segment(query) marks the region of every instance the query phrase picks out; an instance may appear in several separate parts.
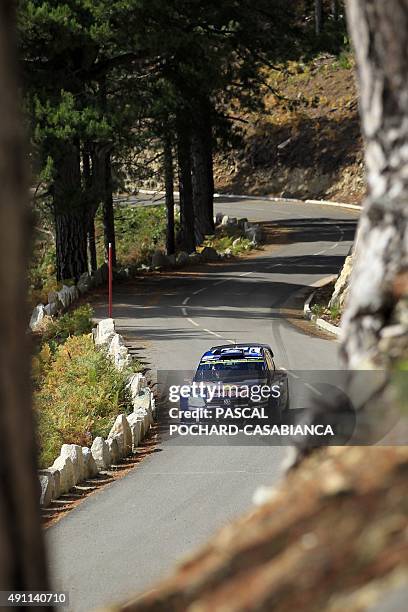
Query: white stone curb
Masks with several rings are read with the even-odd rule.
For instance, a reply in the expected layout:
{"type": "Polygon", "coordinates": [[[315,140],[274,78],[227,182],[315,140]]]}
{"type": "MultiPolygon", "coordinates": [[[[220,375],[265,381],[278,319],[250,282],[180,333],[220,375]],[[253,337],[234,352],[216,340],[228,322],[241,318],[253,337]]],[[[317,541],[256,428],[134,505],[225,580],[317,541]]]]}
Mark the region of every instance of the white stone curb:
{"type": "MultiPolygon", "coordinates": [[[[218,193],[214,193],[214,199],[222,198],[226,198],[248,200],[255,200],[260,201],[264,200],[274,202],[280,202],[304,204],[329,206],[346,208],[361,211],[363,206],[358,205],[322,200],[305,199],[307,200],[292,198],[269,196],[255,196],[218,193]]],[[[160,196],[166,194],[163,191],[147,190],[140,189],[138,193],[149,195],[158,195],[160,196]]],[[[179,197],[179,192],[175,190],[174,195],[179,197]]]]}
{"type": "MultiPolygon", "coordinates": [[[[128,387],[130,392],[133,411],[130,415],[121,414],[116,417],[106,440],[101,437],[95,438],[90,449],[73,444],[64,444],[61,449],[60,455],[55,461],[52,467],[39,471],[40,495],[40,506],[44,508],[50,505],[51,501],[59,498],[61,494],[67,493],[77,485],[97,476],[99,472],[105,471],[122,459],[134,453],[141,442],[147,435],[154,422],[156,414],[155,400],[144,376],[140,373],[135,373],[129,378],[128,387]]],[[[122,337],[116,333],[113,319],[105,319],[99,322],[94,333],[95,345],[105,351],[114,364],[116,368],[120,370],[131,364],[131,357],[122,337]]]]}
{"type": "MultiPolygon", "coordinates": [[[[176,268],[182,268],[187,265],[198,263],[204,263],[213,262],[222,259],[232,257],[233,253],[231,246],[222,251],[218,251],[212,247],[206,246],[200,252],[196,252],[189,254],[182,251],[178,253],[177,258],[173,256],[168,256],[160,250],[154,251],[151,262],[151,266],[143,266],[139,268],[140,272],[149,271],[170,270],[176,268]]],[[[214,224],[217,228],[223,226],[237,229],[240,234],[232,243],[232,247],[242,239],[247,239],[251,241],[251,246],[255,247],[262,243],[264,235],[259,224],[248,222],[247,218],[242,218],[230,217],[219,212],[214,216],[214,224]]]]}
{"type": "Polygon", "coordinates": [[[305,200],[304,202],[305,204],[318,205],[347,208],[349,209],[361,211],[363,206],[351,204],[345,203],[341,203],[329,201],[321,200],[305,200]]]}
{"type": "Polygon", "coordinates": [[[333,275],[321,279],[312,285],[315,289],[308,297],[304,304],[304,317],[309,320],[313,321],[316,325],[316,326],[337,336],[341,335],[340,334],[340,328],[314,315],[310,307],[310,305],[316,292],[316,289],[324,286],[328,284],[337,278],[337,275],[333,275]]]}
{"type": "Polygon", "coordinates": [[[41,325],[45,316],[53,317],[61,314],[72,304],[91,289],[102,285],[107,281],[108,275],[108,268],[105,262],[94,273],[90,274],[86,272],[80,277],[76,285],[71,286],[63,285],[61,290],[57,292],[50,292],[48,298],[49,302],[45,305],[40,303],[34,308],[30,320],[29,325],[30,331],[34,331],[41,329],[41,325]]]}

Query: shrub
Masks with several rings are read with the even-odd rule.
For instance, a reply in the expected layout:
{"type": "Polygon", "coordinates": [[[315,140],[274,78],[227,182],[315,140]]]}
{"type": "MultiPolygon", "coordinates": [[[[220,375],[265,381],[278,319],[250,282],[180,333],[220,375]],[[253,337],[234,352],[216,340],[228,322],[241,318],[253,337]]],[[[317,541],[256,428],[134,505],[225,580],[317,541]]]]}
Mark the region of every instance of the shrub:
{"type": "Polygon", "coordinates": [[[59,454],[60,446],[64,443],[89,444],[94,437],[107,435],[114,419],[119,413],[130,413],[131,403],[126,384],[129,372],[125,371],[119,372],[103,352],[96,349],[91,336],[87,335],[78,337],[72,336],[62,345],[58,347],[52,360],[48,356],[43,356],[47,363],[40,386],[34,394],[34,401],[38,427],[38,441],[40,453],[40,466],[44,467],[51,464],[59,454]]]}
{"type": "Polygon", "coordinates": [[[334,305],[330,307],[330,315],[333,320],[337,320],[341,315],[341,309],[339,305],[334,305]]]}
{"type": "Polygon", "coordinates": [[[86,304],[79,307],[72,311],[66,313],[58,318],[48,321],[42,333],[42,341],[49,343],[51,349],[55,350],[58,345],[63,343],[71,336],[77,336],[91,332],[93,325],[92,317],[93,311],[90,305],[86,304]]]}
{"type": "Polygon", "coordinates": [[[226,226],[222,226],[216,229],[216,234],[212,236],[207,236],[203,244],[204,247],[209,246],[215,248],[218,252],[222,252],[230,248],[233,255],[239,255],[248,251],[254,248],[252,242],[244,236],[239,228],[226,226]],[[233,242],[238,238],[241,240],[233,247],[233,242]]]}
{"type": "MultiPolygon", "coordinates": [[[[162,204],[148,207],[116,206],[114,211],[115,217],[116,249],[118,264],[125,266],[139,265],[148,262],[151,256],[156,249],[164,250],[166,242],[166,209],[162,204]]],[[[103,257],[104,246],[102,218],[100,212],[96,220],[96,227],[98,256],[103,257]]],[[[175,222],[177,233],[178,221],[176,217],[175,222]]]]}
{"type": "Polygon", "coordinates": [[[338,59],[336,64],[339,68],[348,70],[354,67],[353,55],[349,52],[350,51],[344,50],[339,54],[338,59]]]}
{"type": "Polygon", "coordinates": [[[324,313],[325,309],[325,306],[321,304],[314,304],[313,306],[312,304],[311,310],[314,315],[320,318],[324,313]]]}
{"type": "Polygon", "coordinates": [[[61,289],[62,284],[56,281],[55,274],[55,247],[54,242],[51,236],[44,238],[44,233],[36,231],[34,238],[31,259],[28,271],[29,297],[29,304],[33,307],[39,303],[47,303],[48,292],[57,291],[61,289]]]}
{"type": "Polygon", "coordinates": [[[32,378],[35,389],[39,389],[52,364],[52,352],[49,343],[44,343],[33,357],[32,360],[32,378]]]}

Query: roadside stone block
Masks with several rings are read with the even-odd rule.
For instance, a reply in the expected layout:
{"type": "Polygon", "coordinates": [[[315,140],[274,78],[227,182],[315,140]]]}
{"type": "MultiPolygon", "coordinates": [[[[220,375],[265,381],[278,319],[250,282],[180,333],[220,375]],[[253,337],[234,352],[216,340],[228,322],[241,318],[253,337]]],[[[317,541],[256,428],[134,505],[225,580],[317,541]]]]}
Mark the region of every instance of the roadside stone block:
{"type": "Polygon", "coordinates": [[[63,285],[62,289],[57,293],[57,295],[64,308],[67,309],[73,301],[79,297],[79,293],[78,289],[74,286],[63,285]]]}
{"type": "Polygon", "coordinates": [[[99,286],[103,284],[107,281],[108,277],[108,265],[105,263],[97,269],[93,274],[92,276],[93,282],[95,286],[99,286]]]}
{"type": "Polygon", "coordinates": [[[46,315],[45,308],[43,304],[38,304],[34,309],[31,316],[29,326],[32,331],[35,331],[36,329],[41,323],[46,315]]]}
{"type": "Polygon", "coordinates": [[[42,470],[41,472],[45,472],[49,473],[53,476],[54,480],[54,494],[53,499],[57,499],[60,497],[61,493],[61,475],[59,470],[55,468],[51,467],[46,470],[42,470]]]}
{"type": "Polygon", "coordinates": [[[109,468],[111,463],[111,458],[109,448],[105,440],[101,437],[96,437],[93,442],[91,448],[91,452],[97,466],[99,470],[105,470],[109,468]]]}
{"type": "Polygon", "coordinates": [[[252,244],[256,245],[257,244],[261,243],[263,237],[262,232],[259,226],[253,226],[245,230],[245,236],[249,239],[251,240],[252,244]]]}
{"type": "Polygon", "coordinates": [[[40,499],[40,507],[48,507],[54,497],[55,489],[54,478],[52,474],[45,470],[39,473],[39,480],[41,488],[40,499]]]}
{"type": "Polygon", "coordinates": [[[144,408],[140,407],[135,409],[133,414],[143,423],[142,433],[142,437],[143,439],[146,435],[150,427],[151,421],[151,415],[150,415],[148,410],[144,408]]]}
{"type": "Polygon", "coordinates": [[[194,264],[200,263],[202,261],[201,254],[194,252],[189,255],[189,263],[194,264]]]}
{"type": "Polygon", "coordinates": [[[97,475],[99,470],[93,457],[91,451],[88,447],[82,447],[82,451],[84,467],[84,479],[95,477],[97,475]]]}
{"type": "Polygon", "coordinates": [[[118,434],[123,434],[123,455],[121,456],[126,456],[132,452],[132,436],[129,424],[125,415],[121,414],[117,416],[114,424],[110,430],[108,438],[114,438],[118,434]]]}
{"type": "Polygon", "coordinates": [[[141,382],[144,378],[142,374],[140,373],[135,373],[130,377],[128,385],[132,399],[132,400],[138,396],[140,392],[141,388],[141,382]]]}
{"type": "Polygon", "coordinates": [[[57,301],[53,301],[49,303],[44,307],[44,311],[47,316],[53,317],[57,315],[63,311],[63,306],[59,299],[57,301]]]}
{"type": "Polygon", "coordinates": [[[156,251],[155,251],[152,257],[151,264],[152,268],[163,267],[167,266],[169,264],[168,260],[166,256],[162,251],[158,250],[156,251]]]}
{"type": "Polygon", "coordinates": [[[115,333],[114,319],[108,318],[100,321],[96,327],[95,340],[95,346],[108,345],[111,341],[115,333]]]}
{"type": "Polygon", "coordinates": [[[219,255],[216,250],[212,247],[206,247],[205,246],[201,253],[201,256],[204,261],[215,261],[219,259],[219,255]]]}
{"type": "Polygon", "coordinates": [[[111,339],[109,343],[108,351],[108,355],[112,357],[114,357],[117,352],[119,352],[122,347],[126,347],[124,342],[123,337],[115,332],[111,339]]]}
{"type": "Polygon", "coordinates": [[[131,365],[131,361],[132,361],[130,353],[125,345],[123,337],[119,334],[115,333],[111,340],[109,344],[108,352],[108,356],[112,359],[117,369],[120,370],[131,365]]]}
{"type": "Polygon", "coordinates": [[[187,252],[181,251],[182,252],[178,253],[176,260],[176,263],[181,266],[186,264],[189,260],[189,256],[187,252]]]}
{"type": "Polygon", "coordinates": [[[107,444],[110,452],[111,460],[111,464],[115,465],[119,462],[122,456],[121,448],[123,448],[123,436],[114,435],[116,436],[107,439],[107,444]],[[122,438],[120,442],[119,441],[120,438],[122,438]]]}
{"type": "Polygon", "coordinates": [[[139,445],[143,437],[143,431],[144,427],[143,422],[143,418],[140,418],[137,414],[133,413],[130,415],[128,415],[127,419],[131,430],[132,438],[132,449],[135,450],[139,445]]]}
{"type": "MultiPolygon", "coordinates": [[[[63,299],[62,299],[60,294],[62,291],[61,289],[61,292],[52,291],[48,293],[48,302],[47,306],[51,307],[52,313],[50,314],[60,313],[64,311],[65,305],[63,299]]],[[[65,294],[64,295],[64,299],[66,299],[65,294]]]]}
{"type": "Polygon", "coordinates": [[[62,456],[60,455],[54,462],[52,468],[58,470],[60,473],[60,492],[61,494],[69,492],[73,487],[75,483],[74,480],[74,470],[72,461],[70,457],[66,455],[62,456]]]}
{"type": "Polygon", "coordinates": [[[343,308],[349,291],[349,287],[350,281],[353,265],[353,256],[349,255],[346,259],[344,263],[343,267],[336,281],[333,293],[330,300],[329,304],[329,308],[337,307],[338,308],[343,308]]]}
{"type": "Polygon", "coordinates": [[[77,284],[77,287],[81,295],[86,293],[91,289],[93,284],[93,280],[90,275],[86,272],[80,276],[80,277],[77,284]]]}
{"type": "Polygon", "coordinates": [[[61,456],[66,456],[70,458],[72,462],[73,466],[74,474],[74,485],[84,480],[85,476],[84,464],[83,460],[82,447],[78,445],[72,444],[64,444],[61,448],[61,456]]]}
{"type": "Polygon", "coordinates": [[[151,409],[151,405],[152,395],[151,391],[149,387],[145,387],[139,395],[135,398],[133,402],[134,411],[135,413],[138,408],[142,408],[147,411],[151,409]]]}

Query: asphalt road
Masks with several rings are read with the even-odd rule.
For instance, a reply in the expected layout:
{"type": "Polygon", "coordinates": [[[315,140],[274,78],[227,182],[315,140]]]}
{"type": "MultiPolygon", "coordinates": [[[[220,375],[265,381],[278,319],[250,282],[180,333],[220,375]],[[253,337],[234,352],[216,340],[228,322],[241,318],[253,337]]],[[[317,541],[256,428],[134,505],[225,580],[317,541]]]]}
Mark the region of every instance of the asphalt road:
{"type": "MultiPolygon", "coordinates": [[[[188,370],[194,368],[202,353],[212,345],[238,341],[267,342],[273,347],[277,365],[290,370],[324,370],[341,368],[337,342],[307,335],[287,322],[280,311],[293,293],[327,275],[337,272],[349,250],[354,236],[357,214],[348,210],[312,205],[217,199],[216,208],[228,214],[274,225],[285,224],[296,232],[291,243],[278,245],[273,251],[267,250],[248,260],[215,265],[203,272],[185,271],[159,279],[151,278],[133,286],[121,285],[115,292],[114,313],[118,328],[131,343],[142,360],[153,370],[188,370]]],[[[50,568],[55,588],[70,591],[70,610],[88,610],[123,599],[148,588],[183,556],[191,551],[217,529],[250,507],[256,487],[273,484],[279,477],[285,446],[236,446],[226,443],[210,446],[182,446],[176,440],[164,442],[133,471],[104,490],[89,497],[47,532],[50,568]]],[[[105,316],[102,304],[96,314],[105,316]]]]}

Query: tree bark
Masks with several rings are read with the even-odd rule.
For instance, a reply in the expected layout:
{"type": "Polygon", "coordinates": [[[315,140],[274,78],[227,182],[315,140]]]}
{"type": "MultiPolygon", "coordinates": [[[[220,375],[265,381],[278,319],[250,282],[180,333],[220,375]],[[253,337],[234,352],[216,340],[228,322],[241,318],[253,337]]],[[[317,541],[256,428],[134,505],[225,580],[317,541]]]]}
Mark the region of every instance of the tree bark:
{"type": "Polygon", "coordinates": [[[55,216],[56,243],[57,265],[57,280],[62,280],[73,279],[77,280],[83,273],[88,271],[87,248],[87,229],[89,225],[89,220],[85,210],[78,209],[65,212],[57,212],[55,216]]]}
{"type": "Polygon", "coordinates": [[[164,136],[164,165],[165,187],[165,197],[167,216],[166,239],[166,249],[167,255],[173,255],[175,251],[174,214],[174,189],[173,166],[173,155],[171,139],[169,135],[164,136]]]}
{"type": "Polygon", "coordinates": [[[316,35],[320,35],[322,33],[323,27],[323,21],[324,17],[323,8],[323,0],[315,0],[315,31],[316,35]]]}
{"type": "Polygon", "coordinates": [[[96,271],[98,266],[97,261],[96,243],[95,230],[95,221],[93,216],[88,222],[87,243],[88,241],[89,258],[90,268],[92,272],[96,271]]]}
{"type": "Polygon", "coordinates": [[[105,154],[104,171],[104,184],[103,207],[104,240],[105,252],[105,256],[107,260],[109,244],[111,244],[112,252],[112,263],[114,268],[117,265],[114,216],[113,200],[111,156],[110,152],[105,154]]]}
{"type": "Polygon", "coordinates": [[[94,272],[97,268],[97,259],[95,233],[95,214],[98,206],[98,202],[95,197],[95,191],[93,188],[93,180],[91,168],[91,156],[87,147],[85,147],[82,154],[84,182],[87,194],[89,217],[87,233],[88,254],[89,256],[90,271],[94,272]]]}
{"type": "Polygon", "coordinates": [[[57,280],[72,279],[77,280],[83,273],[88,271],[87,250],[87,239],[88,213],[83,191],[81,187],[80,160],[79,143],[69,143],[57,142],[58,152],[54,157],[55,169],[53,185],[53,197],[56,239],[57,280]]]}
{"type": "Polygon", "coordinates": [[[210,113],[202,108],[198,115],[192,131],[192,166],[193,196],[195,220],[195,233],[197,243],[201,243],[206,235],[210,235],[214,233],[213,206],[214,188],[212,147],[212,130],[210,113]]]}
{"type": "Polygon", "coordinates": [[[339,1],[337,0],[331,0],[331,11],[332,17],[334,21],[337,21],[339,17],[339,1]]]}
{"type": "Polygon", "coordinates": [[[196,246],[194,222],[193,197],[191,169],[191,128],[185,120],[179,117],[177,123],[177,144],[178,164],[179,184],[180,204],[181,238],[182,248],[189,253],[194,252],[196,246]]]}
{"type": "Polygon", "coordinates": [[[368,194],[360,220],[354,265],[348,303],[343,322],[343,353],[349,366],[356,367],[370,363],[383,363],[392,343],[399,342],[398,354],[408,351],[407,299],[408,287],[408,169],[408,0],[349,0],[347,7],[350,31],[355,46],[358,66],[361,98],[360,102],[365,145],[365,152],[368,182],[368,194]]]}
{"type": "Polygon", "coordinates": [[[36,452],[30,391],[30,363],[27,328],[28,324],[26,277],[30,244],[27,201],[28,183],[24,161],[25,153],[23,129],[23,120],[19,112],[18,86],[16,79],[18,68],[16,55],[15,10],[16,3],[12,0],[3,0],[0,4],[0,284],[0,333],[1,339],[0,364],[0,590],[48,590],[48,585],[42,532],[40,521],[38,480],[36,470],[36,452]]]}

